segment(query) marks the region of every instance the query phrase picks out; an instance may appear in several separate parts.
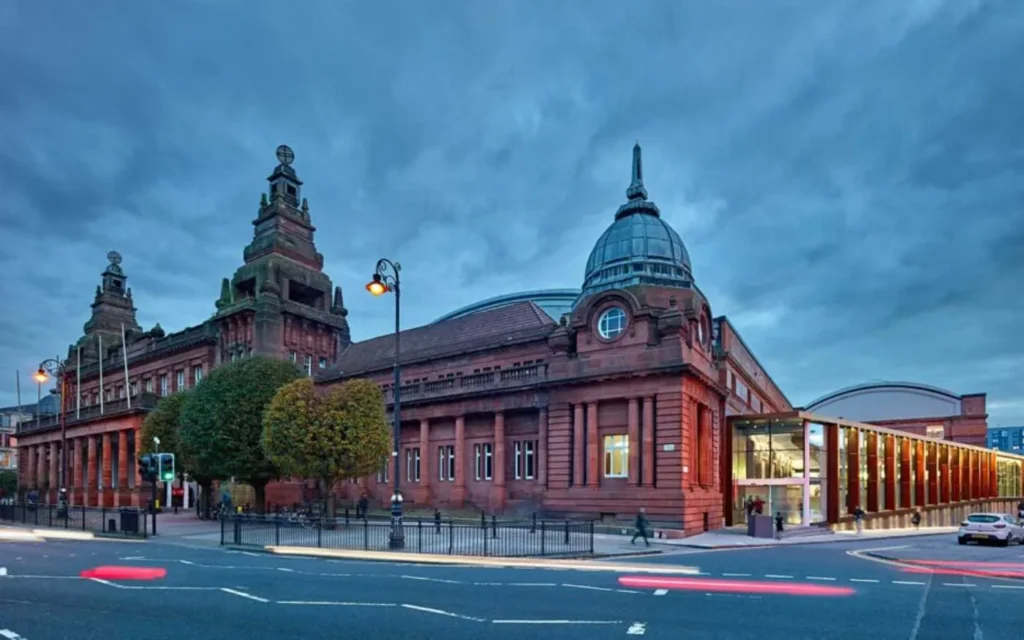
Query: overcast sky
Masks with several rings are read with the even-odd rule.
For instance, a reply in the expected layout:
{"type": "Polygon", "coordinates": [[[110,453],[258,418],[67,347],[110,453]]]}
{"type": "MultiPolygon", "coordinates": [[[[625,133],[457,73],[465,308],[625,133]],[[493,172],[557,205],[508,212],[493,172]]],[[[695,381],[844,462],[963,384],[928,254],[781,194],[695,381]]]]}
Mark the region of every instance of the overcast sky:
{"type": "Polygon", "coordinates": [[[404,313],[410,327],[485,297],[531,288],[580,286],[587,254],[626,196],[633,141],[643,144],[647,189],[688,246],[697,282],[717,314],[727,314],[785,393],[798,405],[845,385],[876,379],[920,381],[962,393],[988,392],[990,425],[1024,423],[1022,316],[1024,280],[1024,2],[954,0],[741,2],[552,0],[393,2],[7,0],[0,3],[0,52],[5,76],[0,96],[0,288],[7,311],[0,316],[0,405],[14,404],[15,369],[22,371],[23,396],[36,396],[26,377],[42,358],[64,352],[81,333],[108,250],[120,251],[144,329],[158,322],[168,331],[199,323],[213,313],[221,279],[239,267],[277,144],[292,146],[328,272],[344,289],[353,335],[361,339],[389,331],[391,303],[367,296],[362,287],[381,255],[401,261],[405,280],[404,313]]]}

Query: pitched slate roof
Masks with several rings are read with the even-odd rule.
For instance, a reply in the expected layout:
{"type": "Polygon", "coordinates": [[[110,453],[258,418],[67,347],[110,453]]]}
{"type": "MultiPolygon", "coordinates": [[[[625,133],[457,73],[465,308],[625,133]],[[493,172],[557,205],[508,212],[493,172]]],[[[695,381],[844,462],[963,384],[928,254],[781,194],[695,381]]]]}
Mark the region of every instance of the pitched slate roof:
{"type": "MultiPolygon", "coordinates": [[[[521,302],[498,308],[402,331],[400,336],[401,364],[438,359],[473,351],[491,349],[543,339],[557,327],[556,323],[533,302],[521,302]]],[[[319,377],[324,381],[392,367],[394,356],[394,333],[351,344],[342,354],[337,364],[319,377]]]]}

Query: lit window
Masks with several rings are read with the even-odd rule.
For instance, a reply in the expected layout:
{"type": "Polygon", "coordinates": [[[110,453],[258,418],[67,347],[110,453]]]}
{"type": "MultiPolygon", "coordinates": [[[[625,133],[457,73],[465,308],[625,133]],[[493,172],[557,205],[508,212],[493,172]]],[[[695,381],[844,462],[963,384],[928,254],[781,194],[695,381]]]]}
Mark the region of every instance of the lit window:
{"type": "Polygon", "coordinates": [[[628,476],[628,436],[624,434],[608,435],[604,437],[604,476],[608,478],[624,478],[628,476]]]}
{"type": "Polygon", "coordinates": [[[598,331],[600,336],[606,340],[610,340],[615,338],[622,334],[626,326],[626,314],[620,307],[612,307],[603,312],[598,321],[598,331]]]}
{"type": "Polygon", "coordinates": [[[306,375],[311,376],[312,374],[312,355],[306,355],[304,359],[304,366],[306,375]]]}
{"type": "Polygon", "coordinates": [[[318,362],[318,366],[320,369],[324,369],[328,367],[328,362],[327,358],[321,357],[318,362]]]}

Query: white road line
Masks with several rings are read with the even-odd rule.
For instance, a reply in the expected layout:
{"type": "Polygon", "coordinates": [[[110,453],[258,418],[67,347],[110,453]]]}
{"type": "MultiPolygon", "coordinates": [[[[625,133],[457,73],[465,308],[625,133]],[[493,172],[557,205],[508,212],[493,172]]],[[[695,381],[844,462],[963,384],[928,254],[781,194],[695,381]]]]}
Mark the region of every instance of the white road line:
{"type": "Polygon", "coordinates": [[[179,563],[186,565],[194,566],[195,564],[194,562],[186,560],[178,560],[179,563]]]}
{"type": "Polygon", "coordinates": [[[851,582],[874,583],[879,583],[880,581],[876,579],[869,579],[851,578],[850,580],[851,582]]]}
{"type": "Polygon", "coordinates": [[[924,586],[925,584],[924,582],[910,581],[892,581],[892,584],[909,585],[920,586],[924,586]]]}
{"type": "Polygon", "coordinates": [[[268,599],[256,596],[240,591],[225,587],[220,588],[220,590],[226,593],[256,601],[263,603],[269,602],[268,599]]]}
{"type": "Polygon", "coordinates": [[[7,575],[7,569],[4,567],[0,567],[0,577],[8,576],[7,575]]]}
{"type": "Polygon", "coordinates": [[[749,577],[752,575],[748,573],[723,573],[722,575],[726,577],[749,577]]]}
{"type": "Polygon", "coordinates": [[[461,581],[442,579],[432,578],[419,576],[403,575],[398,576],[404,579],[418,580],[441,583],[454,584],[462,584],[461,581]]]}
{"type": "Polygon", "coordinates": [[[503,583],[497,582],[477,582],[472,584],[475,586],[503,586],[503,583]]]}
{"type": "Polygon", "coordinates": [[[665,589],[658,589],[654,591],[653,595],[658,596],[663,596],[667,594],[669,590],[665,589]]]}
{"type": "Polygon", "coordinates": [[[1001,589],[1024,590],[1024,586],[1002,585],[991,585],[992,588],[1001,589]]]}
{"type": "Polygon", "coordinates": [[[143,556],[130,556],[128,557],[123,557],[117,558],[120,560],[143,560],[146,558],[143,556]]]}
{"type": "Polygon", "coordinates": [[[6,629],[0,629],[0,636],[8,640],[27,640],[22,636],[13,631],[6,629]]]}
{"type": "Polygon", "coordinates": [[[836,579],[837,578],[831,577],[810,576],[806,576],[808,580],[827,581],[835,581],[836,579]]]}
{"type": "Polygon", "coordinates": [[[790,575],[770,574],[765,574],[766,579],[767,578],[780,579],[791,579],[794,577],[790,575]]]}
{"type": "Polygon", "coordinates": [[[603,591],[610,592],[615,590],[611,588],[599,587],[584,585],[568,584],[564,583],[560,585],[563,587],[590,590],[599,591],[603,591]]]}
{"type": "Polygon", "coordinates": [[[562,624],[571,625],[575,624],[582,625],[586,625],[591,624],[595,625],[608,624],[622,624],[622,621],[608,621],[586,620],[513,620],[493,620],[492,623],[497,624],[562,624]]]}
{"type": "Polygon", "coordinates": [[[960,583],[940,583],[944,586],[957,587],[976,587],[976,584],[960,583]]]}
{"type": "Polygon", "coordinates": [[[644,635],[646,628],[646,623],[635,622],[627,629],[627,635],[644,635]]]}
{"type": "Polygon", "coordinates": [[[616,592],[622,593],[626,593],[637,594],[642,592],[634,590],[626,589],[616,589],[616,592]]]}
{"type": "Polygon", "coordinates": [[[285,572],[294,572],[294,569],[288,568],[278,567],[277,570],[285,572]]]}
{"type": "Polygon", "coordinates": [[[400,604],[401,607],[413,610],[462,619],[480,622],[485,622],[485,619],[462,615],[437,609],[408,604],[400,604]]]}
{"type": "Polygon", "coordinates": [[[508,586],[536,587],[552,587],[557,586],[556,583],[508,583],[508,586]]]}
{"type": "MultiPolygon", "coordinates": [[[[94,582],[115,588],[127,590],[151,590],[174,591],[211,591],[218,590],[217,587],[183,586],[148,586],[126,585],[116,583],[108,580],[97,578],[88,578],[88,580],[94,582]]],[[[66,577],[69,578],[77,578],[75,577],[66,577]]]]}
{"type": "Polygon", "coordinates": [[[260,557],[266,554],[260,554],[249,552],[239,552],[243,555],[246,555],[252,557],[260,557]]]}
{"type": "Polygon", "coordinates": [[[395,607],[399,605],[392,603],[380,603],[358,602],[313,601],[276,601],[276,604],[287,605],[329,606],[355,606],[378,607],[395,607]]]}

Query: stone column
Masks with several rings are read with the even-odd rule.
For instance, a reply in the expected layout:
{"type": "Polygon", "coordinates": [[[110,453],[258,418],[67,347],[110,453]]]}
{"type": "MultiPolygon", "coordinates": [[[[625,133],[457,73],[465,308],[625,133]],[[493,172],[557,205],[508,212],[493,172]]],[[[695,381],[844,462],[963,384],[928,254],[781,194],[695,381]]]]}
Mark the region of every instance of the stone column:
{"type": "Polygon", "coordinates": [[[875,432],[867,432],[867,448],[866,446],[868,478],[867,476],[867,491],[866,510],[869,512],[877,512],[880,510],[879,505],[879,477],[878,434],[875,432]]]}
{"type": "Polygon", "coordinates": [[[101,502],[101,506],[110,507],[114,505],[113,472],[112,434],[110,432],[102,434],[102,476],[101,480],[103,488],[101,502]]]}
{"type": "Polygon", "coordinates": [[[656,462],[655,451],[654,396],[646,396],[641,399],[643,403],[642,416],[642,452],[641,457],[642,463],[642,486],[653,487],[656,482],[656,462]]]}
{"type": "Polygon", "coordinates": [[[88,506],[97,506],[99,503],[99,498],[97,464],[97,446],[95,436],[87,436],[87,467],[86,490],[86,498],[88,506]]]}
{"type": "MultiPolygon", "coordinates": [[[[841,508],[839,503],[840,489],[839,465],[840,459],[839,438],[841,437],[840,426],[833,424],[825,424],[824,429],[826,456],[825,480],[826,484],[826,521],[831,524],[837,524],[841,514],[841,508]]],[[[732,465],[732,452],[728,451],[729,464],[732,465]]],[[[730,491],[732,487],[725,487],[726,491],[730,491]]]]}
{"type": "Polygon", "coordinates": [[[84,505],[83,488],[82,442],[81,438],[74,438],[72,448],[73,489],[71,490],[72,496],[72,500],[75,505],[84,505]]]}
{"type": "Polygon", "coordinates": [[[454,486],[452,491],[450,500],[454,506],[461,506],[465,498],[465,417],[461,415],[456,417],[455,424],[455,473],[454,486]]]}
{"type": "Polygon", "coordinates": [[[600,483],[601,470],[600,472],[601,444],[599,441],[598,420],[598,402],[587,404],[587,477],[586,482],[588,487],[598,487],[600,483]]]}
{"type": "Polygon", "coordinates": [[[117,502],[118,506],[126,506],[130,505],[129,485],[128,481],[129,475],[128,434],[128,430],[120,430],[118,433],[118,470],[117,477],[118,497],[117,502]]]}
{"type": "Polygon", "coordinates": [[[640,475],[640,431],[639,400],[635,397],[628,400],[627,414],[629,455],[628,462],[628,484],[631,486],[638,486],[640,475]]]}
{"type": "Polygon", "coordinates": [[[896,437],[893,435],[885,435],[885,452],[884,456],[885,480],[883,489],[885,497],[885,508],[888,510],[896,510],[897,477],[896,468],[896,437]]]}
{"type": "Polygon", "coordinates": [[[504,413],[500,411],[494,415],[494,442],[493,475],[493,487],[491,504],[493,511],[500,511],[504,508],[506,496],[506,459],[505,428],[504,413]]]}
{"type": "Polygon", "coordinates": [[[585,447],[584,416],[585,404],[577,404],[574,406],[573,427],[573,478],[572,482],[573,486],[582,486],[584,482],[584,470],[585,466],[584,455],[585,447]]]}
{"type": "Polygon", "coordinates": [[[131,502],[132,506],[142,507],[145,503],[145,499],[143,496],[143,482],[141,476],[141,470],[137,462],[142,450],[142,442],[141,429],[135,429],[133,435],[134,448],[130,457],[130,463],[135,471],[129,472],[134,482],[131,493],[131,502]]]}
{"type": "MultiPolygon", "coordinates": [[[[36,463],[36,450],[35,446],[26,446],[21,449],[25,459],[24,463],[27,469],[27,483],[30,488],[36,488],[38,485],[38,479],[36,463]]],[[[23,461],[19,460],[19,464],[23,461]]]]}
{"type": "Polygon", "coordinates": [[[429,444],[429,419],[420,419],[420,426],[419,442],[420,456],[420,473],[419,480],[421,500],[424,504],[428,504],[431,499],[430,489],[431,481],[431,466],[430,462],[433,458],[429,444]]]}
{"type": "Polygon", "coordinates": [[[537,483],[540,488],[547,488],[548,441],[547,443],[548,429],[548,409],[545,407],[539,409],[539,431],[536,458],[536,471],[537,483]]]}
{"type": "MultiPolygon", "coordinates": [[[[36,473],[37,475],[37,483],[40,488],[46,485],[48,480],[48,471],[46,455],[46,445],[37,445],[36,449],[38,458],[36,473]]],[[[41,500],[45,496],[40,496],[41,500]]]]}
{"type": "Polygon", "coordinates": [[[49,452],[49,485],[50,489],[49,493],[53,495],[51,499],[54,502],[59,488],[59,460],[58,443],[55,441],[50,443],[48,448],[49,452]]]}

